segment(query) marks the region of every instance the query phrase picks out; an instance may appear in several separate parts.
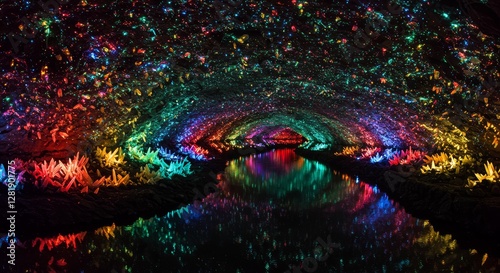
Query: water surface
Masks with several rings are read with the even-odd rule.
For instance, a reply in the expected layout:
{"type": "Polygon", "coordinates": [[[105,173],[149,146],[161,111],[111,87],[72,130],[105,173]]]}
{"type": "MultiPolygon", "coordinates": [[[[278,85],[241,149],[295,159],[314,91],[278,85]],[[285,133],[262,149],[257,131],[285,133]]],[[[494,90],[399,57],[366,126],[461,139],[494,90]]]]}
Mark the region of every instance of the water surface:
{"type": "MultiPolygon", "coordinates": [[[[75,234],[65,234],[50,238],[38,238],[20,243],[17,249],[16,268],[21,272],[237,272],[345,272],[498,272],[500,260],[485,253],[479,253],[473,249],[461,249],[450,235],[439,235],[428,221],[414,218],[375,187],[333,170],[320,163],[295,155],[292,149],[284,149],[229,161],[224,174],[219,174],[220,181],[215,194],[208,194],[213,185],[207,185],[206,198],[174,213],[145,220],[140,219],[130,226],[112,226],[75,234]]],[[[4,256],[5,244],[1,249],[4,256]]]]}

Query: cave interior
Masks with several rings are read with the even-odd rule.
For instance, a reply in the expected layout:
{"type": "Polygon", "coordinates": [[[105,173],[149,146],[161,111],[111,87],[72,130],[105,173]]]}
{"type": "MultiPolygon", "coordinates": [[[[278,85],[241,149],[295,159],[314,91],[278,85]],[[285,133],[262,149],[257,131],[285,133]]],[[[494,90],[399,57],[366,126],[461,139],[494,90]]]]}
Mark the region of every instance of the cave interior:
{"type": "MultiPolygon", "coordinates": [[[[54,0],[37,3],[16,1],[0,3],[2,15],[9,20],[2,21],[0,112],[0,179],[3,197],[15,190],[19,203],[48,198],[74,200],[88,196],[95,198],[121,192],[134,196],[142,189],[194,180],[205,184],[228,159],[291,146],[304,156],[342,167],[343,171],[364,177],[410,208],[414,200],[423,197],[400,193],[410,183],[476,202],[474,208],[444,212],[439,210],[414,208],[416,213],[464,228],[466,232],[479,231],[491,238],[500,227],[497,216],[500,211],[500,116],[499,73],[500,33],[498,26],[500,5],[492,1],[434,1],[420,0],[380,1],[355,0],[351,1],[151,1],[54,0]],[[460,213],[474,217],[462,220],[460,213]]],[[[47,232],[57,224],[76,231],[82,224],[42,221],[52,212],[33,209],[30,220],[18,220],[18,229],[30,232],[34,219],[41,225],[39,231],[47,232]]],[[[112,217],[87,223],[91,226],[117,220],[112,217]]],[[[163,210],[171,211],[177,204],[172,204],[163,210]]]]}

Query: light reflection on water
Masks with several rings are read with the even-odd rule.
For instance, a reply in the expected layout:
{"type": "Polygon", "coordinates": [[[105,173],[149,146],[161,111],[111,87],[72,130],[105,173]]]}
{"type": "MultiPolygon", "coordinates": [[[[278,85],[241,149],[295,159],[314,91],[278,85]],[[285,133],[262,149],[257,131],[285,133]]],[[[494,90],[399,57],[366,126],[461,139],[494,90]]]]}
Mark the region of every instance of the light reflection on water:
{"type": "Polygon", "coordinates": [[[33,240],[18,248],[18,269],[60,272],[64,270],[68,272],[284,272],[295,265],[297,273],[303,260],[309,257],[309,261],[326,257],[313,272],[495,272],[500,260],[469,249],[460,249],[451,237],[439,235],[427,221],[413,218],[375,187],[334,171],[321,164],[295,155],[292,150],[278,150],[269,153],[238,159],[229,162],[224,175],[220,175],[219,194],[206,197],[203,201],[189,206],[186,211],[146,220],[140,219],[132,225],[124,227],[111,226],[92,231],[33,240]],[[326,241],[329,235],[333,247],[329,255],[318,243],[318,237],[326,241]]]}

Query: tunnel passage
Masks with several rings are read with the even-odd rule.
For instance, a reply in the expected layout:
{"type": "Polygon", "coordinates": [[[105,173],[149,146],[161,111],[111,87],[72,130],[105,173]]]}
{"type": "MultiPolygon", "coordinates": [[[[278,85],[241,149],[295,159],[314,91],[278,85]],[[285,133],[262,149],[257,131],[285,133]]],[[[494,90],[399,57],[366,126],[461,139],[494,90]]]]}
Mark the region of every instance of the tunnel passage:
{"type": "Polygon", "coordinates": [[[240,11],[234,15],[217,16],[217,10],[208,2],[155,3],[147,1],[130,5],[116,1],[94,1],[99,4],[79,6],[61,5],[61,15],[48,13],[39,18],[34,6],[23,10],[16,4],[2,3],[2,7],[14,14],[25,14],[33,33],[17,32],[21,18],[9,20],[5,29],[16,29],[2,43],[0,146],[1,160],[12,158],[37,161],[66,160],[78,154],[92,156],[105,146],[110,150],[120,149],[132,159],[142,158],[143,154],[163,148],[175,153],[208,159],[236,147],[266,145],[286,135],[297,141],[303,136],[301,146],[310,149],[330,149],[335,146],[390,147],[399,149],[440,150],[459,155],[469,154],[484,158],[499,156],[498,140],[500,136],[498,84],[499,77],[498,38],[493,32],[481,29],[467,17],[470,7],[464,11],[456,4],[445,2],[404,1],[396,3],[380,1],[368,4],[355,1],[336,2],[268,1],[260,3],[225,3],[240,11]],[[110,9],[129,15],[125,20],[117,13],[105,23],[99,18],[106,18],[110,9]],[[79,23],[70,18],[72,13],[78,14],[79,23]],[[27,44],[25,34],[34,39],[27,44]]]}
{"type": "MultiPolygon", "coordinates": [[[[500,114],[500,41],[496,24],[500,6],[493,1],[405,0],[383,0],[307,1],[301,0],[241,1],[218,0],[212,1],[127,1],[87,0],[83,1],[44,0],[40,1],[0,1],[2,19],[0,56],[0,188],[16,194],[16,202],[28,209],[19,210],[19,234],[27,234],[34,226],[54,231],[61,227],[79,228],[100,226],[136,217],[178,211],[179,206],[207,196],[210,191],[195,191],[219,182],[227,161],[244,154],[239,151],[262,152],[285,144],[299,146],[293,151],[275,151],[271,164],[261,163],[256,169],[280,165],[299,166],[302,162],[293,160],[300,155],[317,161],[304,164],[303,176],[293,170],[281,185],[268,188],[278,197],[300,197],[300,190],[311,195],[301,203],[306,206],[317,196],[322,198],[322,204],[331,202],[336,196],[325,196],[317,183],[327,184],[332,174],[319,160],[378,185],[382,191],[404,199],[405,206],[461,228],[476,227],[462,234],[479,234],[497,239],[500,189],[500,114]],[[316,176],[311,184],[304,180],[316,176]]],[[[367,184],[360,200],[372,193],[367,184]]],[[[250,174],[250,170],[233,172],[238,176],[250,174]]]]}
{"type": "MultiPolygon", "coordinates": [[[[404,147],[408,142],[416,146],[424,146],[422,142],[423,136],[407,135],[400,134],[400,132],[407,132],[411,130],[400,123],[393,121],[382,112],[374,115],[366,115],[363,119],[353,120],[360,115],[361,109],[353,117],[346,106],[343,116],[338,116],[337,110],[332,109],[328,111],[320,112],[301,106],[279,108],[273,104],[254,107],[254,105],[246,106],[242,103],[233,102],[233,105],[229,105],[219,109],[210,108],[204,113],[195,113],[196,119],[189,119],[183,122],[186,126],[177,128],[175,131],[166,133],[160,130],[160,134],[173,135],[177,136],[177,143],[184,146],[195,145],[214,149],[219,152],[228,151],[231,141],[238,140],[243,142],[250,141],[256,145],[259,144],[264,145],[263,139],[268,138],[277,130],[289,128],[306,139],[307,145],[326,144],[330,146],[360,145],[398,147],[404,147]],[[375,121],[381,120],[385,116],[386,122],[375,121]],[[275,130],[269,130],[272,126],[275,130]]],[[[333,101],[329,107],[336,107],[333,101]]]]}

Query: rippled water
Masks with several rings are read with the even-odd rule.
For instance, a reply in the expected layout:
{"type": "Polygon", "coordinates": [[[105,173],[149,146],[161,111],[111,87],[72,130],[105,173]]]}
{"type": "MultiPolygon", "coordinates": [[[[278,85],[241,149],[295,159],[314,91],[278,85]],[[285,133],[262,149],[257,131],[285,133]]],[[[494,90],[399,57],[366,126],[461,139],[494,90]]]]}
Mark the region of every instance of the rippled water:
{"type": "Polygon", "coordinates": [[[219,175],[220,183],[216,186],[207,184],[204,200],[165,216],[148,219],[140,219],[132,225],[123,227],[111,226],[92,231],[62,235],[51,238],[40,238],[25,242],[17,248],[16,267],[20,272],[102,272],[372,272],[498,272],[500,259],[471,249],[461,249],[449,234],[444,236],[436,232],[428,221],[413,218],[377,188],[335,171],[317,162],[305,159],[294,154],[293,150],[285,149],[230,161],[224,173],[219,175]],[[212,189],[217,189],[216,193],[208,194],[212,189]]]}

